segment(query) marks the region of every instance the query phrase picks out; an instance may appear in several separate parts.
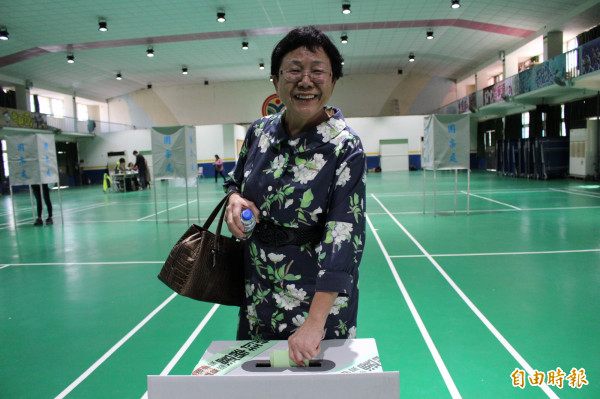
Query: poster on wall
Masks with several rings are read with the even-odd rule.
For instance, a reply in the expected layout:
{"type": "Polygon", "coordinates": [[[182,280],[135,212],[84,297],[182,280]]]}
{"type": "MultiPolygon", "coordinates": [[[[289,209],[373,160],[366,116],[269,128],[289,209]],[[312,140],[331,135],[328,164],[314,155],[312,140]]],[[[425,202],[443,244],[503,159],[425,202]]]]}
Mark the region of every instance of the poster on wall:
{"type": "Polygon", "coordinates": [[[11,186],[23,185],[57,183],[59,181],[57,163],[55,140],[54,135],[48,134],[22,134],[6,136],[7,155],[9,164],[10,178],[10,182],[11,186]]]}
{"type": "Polygon", "coordinates": [[[190,126],[176,126],[174,127],[154,127],[151,131],[153,173],[154,179],[191,178],[197,177],[197,162],[195,136],[195,129],[190,126]]]}
{"type": "Polygon", "coordinates": [[[470,135],[470,117],[467,115],[429,115],[424,118],[423,162],[424,169],[469,169],[470,135]]]}
{"type": "Polygon", "coordinates": [[[543,63],[536,65],[529,69],[521,72],[519,75],[519,84],[521,93],[526,93],[544,87],[556,84],[556,80],[563,80],[566,76],[566,54],[562,54],[543,63]]]}
{"type": "Polygon", "coordinates": [[[581,46],[581,58],[582,60],[581,73],[584,74],[599,70],[600,70],[600,39],[598,39],[590,42],[586,43],[581,46]]]}

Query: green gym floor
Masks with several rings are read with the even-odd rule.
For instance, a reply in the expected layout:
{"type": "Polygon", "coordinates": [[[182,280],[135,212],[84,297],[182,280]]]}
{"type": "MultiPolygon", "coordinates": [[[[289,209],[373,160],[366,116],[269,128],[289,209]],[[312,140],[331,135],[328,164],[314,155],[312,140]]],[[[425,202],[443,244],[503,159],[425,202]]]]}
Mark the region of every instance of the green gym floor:
{"type": "MultiPolygon", "coordinates": [[[[467,174],[460,172],[454,213],[454,172],[437,172],[435,213],[433,209],[433,172],[427,172],[426,213],[423,213],[423,172],[389,172],[368,175],[367,241],[361,267],[358,338],[375,338],[385,371],[399,370],[401,398],[600,398],[600,184],[572,179],[540,181],[514,178],[483,172],[471,173],[469,212],[467,216],[467,174]],[[524,380],[523,388],[512,385],[520,382],[512,372],[544,372],[544,384],[524,380]],[[562,369],[563,379],[547,380],[562,369]]],[[[105,194],[99,186],[61,189],[62,213],[57,191],[53,189],[54,226],[34,227],[30,195],[25,191],[11,196],[0,196],[0,398],[142,398],[146,392],[146,375],[190,373],[212,340],[235,340],[237,308],[203,303],[175,295],[156,278],[169,250],[190,222],[202,221],[222,196],[221,187],[208,178],[189,191],[187,208],[184,187],[158,182],[156,189],[157,221],[154,190],[105,194]]]]}

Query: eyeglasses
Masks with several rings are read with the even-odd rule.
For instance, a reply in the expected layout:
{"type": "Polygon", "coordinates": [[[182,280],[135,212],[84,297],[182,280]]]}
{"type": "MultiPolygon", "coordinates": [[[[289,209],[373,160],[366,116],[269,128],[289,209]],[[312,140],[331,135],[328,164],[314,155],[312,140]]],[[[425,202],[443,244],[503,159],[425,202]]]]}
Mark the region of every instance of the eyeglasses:
{"type": "Polygon", "coordinates": [[[287,82],[296,83],[302,80],[306,74],[314,83],[319,84],[325,83],[327,79],[332,76],[332,72],[326,70],[316,69],[309,72],[304,72],[298,68],[292,68],[288,69],[279,71],[281,75],[287,82]]]}

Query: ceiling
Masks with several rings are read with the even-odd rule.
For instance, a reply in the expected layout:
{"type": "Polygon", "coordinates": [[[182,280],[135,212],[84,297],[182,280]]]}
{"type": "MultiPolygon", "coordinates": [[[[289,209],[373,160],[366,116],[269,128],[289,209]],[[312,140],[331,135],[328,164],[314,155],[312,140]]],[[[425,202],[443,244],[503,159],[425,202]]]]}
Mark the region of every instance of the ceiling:
{"type": "Polygon", "coordinates": [[[560,0],[462,0],[460,9],[451,9],[449,0],[350,0],[352,14],[341,14],[343,0],[99,0],[3,0],[0,4],[0,25],[7,28],[11,40],[0,42],[0,85],[24,84],[25,80],[31,81],[34,87],[74,94],[80,97],[103,101],[144,88],[149,84],[158,87],[217,82],[268,79],[271,52],[278,39],[295,26],[314,24],[326,31],[338,46],[345,60],[344,75],[395,73],[400,67],[406,76],[414,72],[461,81],[482,70],[492,74],[502,72],[497,56],[500,50],[510,53],[523,48],[523,58],[531,57],[530,51],[542,52],[539,38],[549,31],[562,30],[565,41],[598,24],[600,20],[600,1],[560,0]],[[226,23],[216,22],[216,12],[220,7],[226,11],[226,23]],[[106,18],[109,31],[98,32],[99,17],[106,18]],[[434,30],[435,39],[426,41],[426,30],[434,30]],[[153,46],[155,57],[146,57],[147,46],[153,46]],[[67,64],[67,52],[73,52],[75,63],[67,64]],[[339,42],[343,32],[350,38],[346,45],[339,42]],[[416,62],[408,64],[408,55],[415,53],[416,62]],[[249,41],[249,50],[241,50],[242,41],[249,41]],[[538,44],[533,50],[525,44],[536,40],[538,44]],[[181,75],[183,65],[188,67],[189,75],[181,75]],[[114,78],[119,72],[124,76],[120,82],[114,78]],[[264,71],[258,68],[260,62],[266,63],[264,71]]]}

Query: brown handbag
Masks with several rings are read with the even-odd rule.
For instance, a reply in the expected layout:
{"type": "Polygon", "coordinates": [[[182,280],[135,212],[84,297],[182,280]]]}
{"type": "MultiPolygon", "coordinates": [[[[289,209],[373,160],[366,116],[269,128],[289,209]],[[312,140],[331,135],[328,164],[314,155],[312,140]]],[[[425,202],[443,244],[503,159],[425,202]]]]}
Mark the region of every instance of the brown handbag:
{"type": "Polygon", "coordinates": [[[180,295],[201,301],[241,307],[244,295],[243,243],[234,237],[223,237],[221,233],[226,205],[229,198],[229,194],[220,201],[202,227],[193,224],[178,241],[171,251],[162,269],[158,275],[159,279],[180,295]],[[220,209],[221,212],[215,235],[208,230],[220,209]]]}

